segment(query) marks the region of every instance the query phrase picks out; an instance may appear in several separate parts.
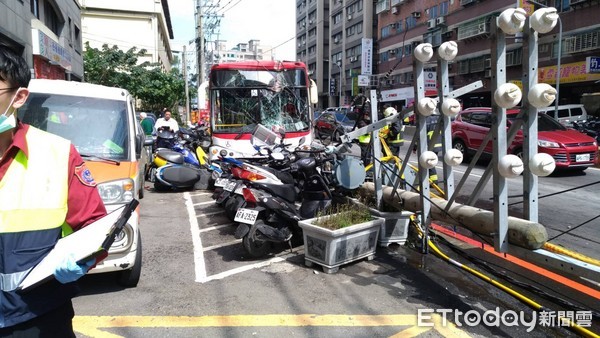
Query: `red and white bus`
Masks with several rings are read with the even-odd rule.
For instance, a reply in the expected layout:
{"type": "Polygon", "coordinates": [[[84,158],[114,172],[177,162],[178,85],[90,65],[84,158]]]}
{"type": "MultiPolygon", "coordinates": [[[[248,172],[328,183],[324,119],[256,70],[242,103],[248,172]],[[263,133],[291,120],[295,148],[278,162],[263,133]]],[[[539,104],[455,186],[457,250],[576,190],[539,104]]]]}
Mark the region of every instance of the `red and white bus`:
{"type": "Polygon", "coordinates": [[[212,66],[209,77],[209,87],[210,127],[212,138],[212,145],[209,150],[210,160],[223,156],[242,158],[255,157],[257,152],[251,143],[252,134],[259,124],[273,131],[285,131],[285,144],[291,144],[291,148],[297,147],[300,139],[305,138],[304,144],[308,145],[313,141],[312,122],[312,105],[318,102],[317,89],[313,81],[309,79],[306,66],[303,62],[281,61],[252,61],[223,63],[212,66]]]}

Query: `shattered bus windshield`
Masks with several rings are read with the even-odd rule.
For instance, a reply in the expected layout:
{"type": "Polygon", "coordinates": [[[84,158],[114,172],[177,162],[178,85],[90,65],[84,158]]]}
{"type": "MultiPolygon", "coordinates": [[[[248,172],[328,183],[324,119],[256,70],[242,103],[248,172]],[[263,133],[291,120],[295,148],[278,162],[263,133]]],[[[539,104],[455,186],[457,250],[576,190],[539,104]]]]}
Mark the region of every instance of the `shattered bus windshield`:
{"type": "Polygon", "coordinates": [[[273,130],[283,129],[287,132],[307,131],[310,127],[310,119],[306,75],[303,70],[294,69],[281,71],[255,70],[221,70],[211,73],[211,104],[213,108],[213,131],[219,133],[250,133],[259,123],[273,130]]]}

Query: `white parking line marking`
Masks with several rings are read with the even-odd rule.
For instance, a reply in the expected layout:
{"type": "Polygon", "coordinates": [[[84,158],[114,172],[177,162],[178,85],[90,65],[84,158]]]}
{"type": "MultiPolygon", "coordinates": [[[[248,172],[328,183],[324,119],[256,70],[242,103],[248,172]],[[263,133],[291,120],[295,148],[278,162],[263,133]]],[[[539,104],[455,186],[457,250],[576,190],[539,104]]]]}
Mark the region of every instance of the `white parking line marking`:
{"type": "Polygon", "coordinates": [[[196,215],[197,218],[201,217],[205,217],[219,214],[226,212],[224,210],[221,210],[217,211],[208,213],[200,214],[196,215]]]}
{"type": "MultiPolygon", "coordinates": [[[[194,208],[196,206],[208,205],[209,204],[213,204],[216,202],[213,200],[209,200],[211,201],[208,201],[196,203],[193,204],[194,208]]],[[[189,193],[187,192],[186,192],[184,193],[188,194],[189,197],[189,193]]]]}
{"type": "Polygon", "coordinates": [[[185,202],[187,208],[193,244],[195,272],[195,280],[198,281],[202,280],[206,278],[206,267],[204,257],[198,222],[197,218],[195,216],[194,206],[192,202],[190,194],[186,191],[183,196],[184,196],[185,202]]]}
{"type": "Polygon", "coordinates": [[[214,193],[210,192],[193,192],[195,193],[190,193],[190,195],[191,197],[200,196],[212,195],[214,193]]]}
{"type": "Polygon", "coordinates": [[[203,248],[203,251],[208,251],[216,249],[223,247],[229,246],[237,244],[241,242],[241,239],[236,239],[236,240],[228,242],[215,245],[208,247],[203,248]]]}
{"type": "Polygon", "coordinates": [[[197,280],[198,282],[203,283],[214,280],[222,279],[236,274],[254,269],[259,268],[270,265],[270,264],[284,261],[286,258],[279,256],[278,257],[274,257],[266,261],[260,262],[254,264],[241,266],[237,268],[229,270],[207,277],[203,279],[197,280]]]}
{"type": "Polygon", "coordinates": [[[209,231],[216,230],[228,227],[232,227],[235,223],[226,223],[228,224],[217,225],[219,226],[214,226],[206,228],[203,228],[199,230],[199,233],[207,232],[209,231]]]}

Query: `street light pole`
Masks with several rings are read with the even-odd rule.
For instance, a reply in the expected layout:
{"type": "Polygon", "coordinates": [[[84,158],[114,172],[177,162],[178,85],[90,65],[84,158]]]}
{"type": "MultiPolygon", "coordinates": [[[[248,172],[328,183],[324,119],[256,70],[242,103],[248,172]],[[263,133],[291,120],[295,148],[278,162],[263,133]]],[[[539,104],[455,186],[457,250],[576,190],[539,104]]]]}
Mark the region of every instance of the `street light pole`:
{"type": "Polygon", "coordinates": [[[339,104],[338,106],[342,107],[342,69],[340,64],[338,64],[338,62],[341,63],[341,61],[337,61],[333,63],[338,67],[339,71],[339,104]]]}

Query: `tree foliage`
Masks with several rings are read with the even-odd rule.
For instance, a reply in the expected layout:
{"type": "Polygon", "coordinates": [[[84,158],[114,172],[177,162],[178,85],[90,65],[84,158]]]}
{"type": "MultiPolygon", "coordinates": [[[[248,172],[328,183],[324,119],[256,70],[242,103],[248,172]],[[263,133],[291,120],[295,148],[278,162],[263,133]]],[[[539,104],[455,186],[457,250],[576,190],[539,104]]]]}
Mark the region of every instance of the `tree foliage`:
{"type": "Polygon", "coordinates": [[[172,109],[173,113],[177,115],[176,105],[185,101],[185,83],[183,77],[178,69],[174,68],[168,73],[163,72],[159,64],[146,61],[139,64],[139,60],[146,56],[146,50],[133,47],[125,52],[121,50],[116,46],[110,47],[105,43],[101,49],[93,48],[86,42],[83,58],[84,62],[84,75],[87,82],[126,89],[141,102],[141,109],[147,111],[160,111],[164,106],[172,109]]]}

